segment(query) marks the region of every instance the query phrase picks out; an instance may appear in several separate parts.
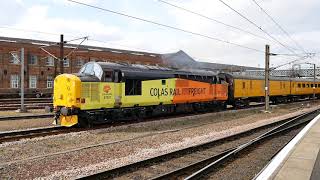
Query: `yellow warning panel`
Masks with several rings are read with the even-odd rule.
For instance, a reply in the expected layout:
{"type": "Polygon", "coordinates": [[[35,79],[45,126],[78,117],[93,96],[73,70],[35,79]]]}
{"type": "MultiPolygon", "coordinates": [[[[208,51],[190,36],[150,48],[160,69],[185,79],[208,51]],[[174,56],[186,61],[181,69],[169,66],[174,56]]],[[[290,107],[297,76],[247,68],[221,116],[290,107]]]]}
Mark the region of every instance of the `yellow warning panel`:
{"type": "Polygon", "coordinates": [[[70,127],[77,124],[78,122],[78,117],[77,115],[65,116],[61,115],[60,118],[60,125],[63,126],[70,127]]]}

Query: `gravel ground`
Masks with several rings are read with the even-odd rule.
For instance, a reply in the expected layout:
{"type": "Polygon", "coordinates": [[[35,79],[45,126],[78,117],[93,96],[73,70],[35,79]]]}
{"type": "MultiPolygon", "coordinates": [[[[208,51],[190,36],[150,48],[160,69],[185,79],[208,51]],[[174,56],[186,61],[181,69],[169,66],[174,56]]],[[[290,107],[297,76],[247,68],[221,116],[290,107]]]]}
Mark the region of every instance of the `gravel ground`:
{"type": "Polygon", "coordinates": [[[262,113],[256,110],[250,110],[240,111],[235,113],[225,112],[211,114],[199,115],[191,117],[175,118],[167,120],[147,122],[100,130],[85,132],[60,135],[50,137],[40,138],[10,143],[5,143],[0,146],[0,179],[11,177],[15,179],[32,179],[38,177],[53,179],[68,178],[73,178],[81,175],[90,174],[103,169],[109,169],[157,155],[196,144],[223,137],[233,133],[242,131],[294,115],[306,110],[299,109],[296,105],[288,105],[278,109],[274,109],[272,113],[262,113]],[[98,143],[107,143],[107,144],[90,148],[58,154],[52,154],[53,153],[79,148],[98,143]],[[179,131],[173,131],[162,134],[144,136],[152,133],[175,129],[178,128],[186,128],[179,131]],[[47,157],[35,157],[48,154],[51,154],[47,157]],[[125,140],[127,141],[113,143],[118,140],[125,140]],[[198,127],[190,128],[197,123],[198,127]],[[17,162],[7,163],[13,160],[17,162]],[[28,158],[30,160],[22,160],[28,158]],[[131,138],[133,140],[126,140],[131,138]]]}
{"type": "Polygon", "coordinates": [[[222,169],[207,175],[206,177],[203,177],[203,179],[208,179],[231,180],[243,180],[252,179],[266,166],[273,156],[276,153],[297,134],[303,128],[300,128],[289,132],[284,135],[277,137],[260,144],[256,147],[248,150],[244,153],[239,153],[242,154],[235,159],[236,160],[230,161],[225,165],[222,169]]]}

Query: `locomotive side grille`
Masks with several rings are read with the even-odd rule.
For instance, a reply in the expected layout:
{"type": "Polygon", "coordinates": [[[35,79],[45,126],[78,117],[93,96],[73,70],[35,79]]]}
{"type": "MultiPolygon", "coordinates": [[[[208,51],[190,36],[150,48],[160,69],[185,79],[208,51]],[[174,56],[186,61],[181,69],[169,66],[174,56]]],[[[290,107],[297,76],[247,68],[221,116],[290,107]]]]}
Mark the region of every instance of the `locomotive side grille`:
{"type": "Polygon", "coordinates": [[[82,83],[81,93],[81,97],[86,98],[90,98],[90,84],[88,83],[82,83]]]}
{"type": "Polygon", "coordinates": [[[91,101],[95,101],[100,102],[99,93],[99,84],[97,83],[91,83],[91,92],[90,90],[91,94],[91,101]]]}

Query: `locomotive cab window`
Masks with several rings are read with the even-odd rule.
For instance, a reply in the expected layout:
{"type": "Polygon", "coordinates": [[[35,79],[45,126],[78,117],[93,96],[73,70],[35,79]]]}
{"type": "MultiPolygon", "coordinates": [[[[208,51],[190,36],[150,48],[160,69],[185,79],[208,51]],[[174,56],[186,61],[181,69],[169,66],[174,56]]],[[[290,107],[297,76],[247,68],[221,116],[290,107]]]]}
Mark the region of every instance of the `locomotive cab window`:
{"type": "Polygon", "coordinates": [[[103,72],[101,68],[98,64],[92,63],[88,63],[82,67],[79,72],[81,74],[89,75],[94,76],[95,76],[101,80],[103,72]]]}
{"type": "Polygon", "coordinates": [[[107,82],[112,82],[113,74],[113,72],[111,71],[105,71],[104,74],[104,81],[107,82]]]}

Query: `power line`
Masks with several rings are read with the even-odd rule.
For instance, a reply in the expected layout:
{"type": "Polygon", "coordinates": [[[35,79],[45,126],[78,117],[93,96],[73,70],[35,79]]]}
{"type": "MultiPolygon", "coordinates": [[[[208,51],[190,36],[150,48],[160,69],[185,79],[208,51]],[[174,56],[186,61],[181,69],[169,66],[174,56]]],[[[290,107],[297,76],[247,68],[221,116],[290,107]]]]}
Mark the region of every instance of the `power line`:
{"type": "Polygon", "coordinates": [[[238,11],[233,8],[222,0],[218,0],[230,9],[246,20],[253,25],[259,29],[275,41],[288,50],[294,54],[296,54],[292,49],[282,43],[266,31],[256,24],[256,23],[249,19],[238,11]]]}
{"type": "Polygon", "coordinates": [[[168,2],[163,0],[157,0],[160,2],[168,5],[179,9],[196,15],[204,18],[215,22],[231,28],[251,35],[255,37],[257,37],[261,39],[267,40],[271,40],[269,39],[264,37],[253,33],[249,31],[245,30],[235,26],[227,24],[223,22],[207,16],[191,10],[185,8],[168,2]]]}
{"type": "Polygon", "coordinates": [[[46,32],[33,30],[25,29],[18,28],[6,26],[0,26],[1,29],[10,29],[18,31],[27,32],[39,33],[40,34],[52,35],[57,36],[55,35],[59,35],[61,34],[50,32],[46,32]]]}
{"type": "Polygon", "coordinates": [[[120,12],[114,11],[109,9],[103,8],[88,4],[72,0],[66,0],[68,1],[85,6],[108,12],[111,13],[127,17],[133,19],[145,22],[159,26],[164,27],[171,29],[172,29],[186,33],[202,37],[213,40],[236,46],[254,51],[262,53],[264,53],[265,52],[260,50],[235,43],[225,40],[209,36],[210,35],[205,35],[200,33],[194,32],[184,29],[168,25],[156,22],[151,20],[145,19],[138,17],[130,15],[120,12]]]}
{"type": "Polygon", "coordinates": [[[275,67],[270,68],[270,70],[274,70],[280,67],[294,63],[298,61],[304,60],[310,57],[306,56],[302,56],[304,57],[301,57],[297,59],[291,61],[277,66],[275,67]]]}
{"type": "Polygon", "coordinates": [[[297,46],[299,48],[305,53],[307,53],[302,46],[295,41],[290,35],[287,31],[285,31],[283,27],[278,23],[276,22],[274,18],[273,18],[267,13],[265,9],[264,9],[258,4],[256,0],[252,0],[264,13],[265,14],[267,15],[270,20],[274,22],[279,29],[285,34],[286,34],[288,38],[292,40],[297,46]]]}
{"type": "Polygon", "coordinates": [[[112,42],[108,42],[100,40],[88,38],[90,39],[87,40],[100,43],[109,44],[113,44],[119,46],[125,47],[131,49],[133,48],[141,51],[148,52],[148,53],[153,52],[153,50],[142,48],[130,46],[117,43],[112,42]]]}

